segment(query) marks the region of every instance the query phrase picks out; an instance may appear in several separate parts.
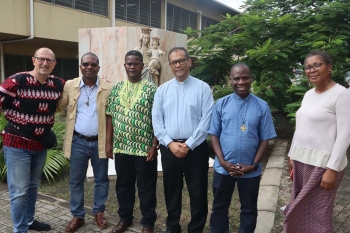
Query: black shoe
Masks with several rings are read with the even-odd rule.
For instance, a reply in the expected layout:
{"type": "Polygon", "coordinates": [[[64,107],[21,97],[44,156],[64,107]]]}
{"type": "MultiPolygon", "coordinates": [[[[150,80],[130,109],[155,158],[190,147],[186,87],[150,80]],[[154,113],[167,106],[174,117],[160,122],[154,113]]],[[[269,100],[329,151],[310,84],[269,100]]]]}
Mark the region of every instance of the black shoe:
{"type": "Polygon", "coordinates": [[[28,230],[41,231],[46,231],[51,230],[51,226],[47,224],[38,222],[37,220],[34,220],[32,224],[30,225],[29,226],[28,230]]]}

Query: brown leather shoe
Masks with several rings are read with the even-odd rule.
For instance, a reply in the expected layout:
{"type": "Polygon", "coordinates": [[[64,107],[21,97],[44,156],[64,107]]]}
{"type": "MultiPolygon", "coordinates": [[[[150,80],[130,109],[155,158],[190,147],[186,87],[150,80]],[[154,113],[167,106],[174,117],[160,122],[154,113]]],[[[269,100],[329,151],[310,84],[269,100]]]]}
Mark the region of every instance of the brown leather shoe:
{"type": "Polygon", "coordinates": [[[108,223],[104,214],[105,213],[100,212],[96,214],[95,217],[96,225],[97,223],[98,228],[103,229],[107,228],[108,227],[108,223]]]}
{"type": "Polygon", "coordinates": [[[72,233],[76,231],[80,228],[85,224],[85,220],[81,218],[77,217],[73,217],[73,218],[66,227],[65,230],[66,233],[72,233]]]}
{"type": "Polygon", "coordinates": [[[154,232],[154,228],[152,227],[145,227],[147,226],[143,227],[142,232],[140,233],[153,233],[154,232]]]}
{"type": "Polygon", "coordinates": [[[120,233],[124,232],[127,228],[128,227],[132,225],[133,224],[132,222],[128,223],[122,222],[120,222],[113,228],[112,233],[120,233]]]}

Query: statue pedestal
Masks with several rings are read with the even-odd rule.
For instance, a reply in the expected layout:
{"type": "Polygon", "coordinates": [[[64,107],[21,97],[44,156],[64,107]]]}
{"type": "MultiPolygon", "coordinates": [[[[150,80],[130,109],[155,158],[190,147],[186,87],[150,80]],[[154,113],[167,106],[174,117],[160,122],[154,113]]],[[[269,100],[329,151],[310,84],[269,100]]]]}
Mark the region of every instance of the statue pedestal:
{"type": "MultiPolygon", "coordinates": [[[[94,52],[99,58],[100,67],[99,76],[113,83],[119,82],[127,78],[125,70],[123,65],[124,63],[125,54],[139,45],[142,34],[141,27],[109,27],[105,28],[86,28],[78,30],[79,44],[79,60],[82,55],[88,52],[94,52]]],[[[149,36],[149,43],[152,43],[151,38],[158,37],[160,42],[159,49],[166,53],[160,57],[162,66],[161,70],[160,83],[161,84],[173,78],[172,72],[168,64],[168,53],[171,48],[180,46],[187,48],[187,35],[164,30],[153,28],[149,36]]],[[[149,58],[147,54],[144,54],[144,61],[148,61],[149,58]]]]}

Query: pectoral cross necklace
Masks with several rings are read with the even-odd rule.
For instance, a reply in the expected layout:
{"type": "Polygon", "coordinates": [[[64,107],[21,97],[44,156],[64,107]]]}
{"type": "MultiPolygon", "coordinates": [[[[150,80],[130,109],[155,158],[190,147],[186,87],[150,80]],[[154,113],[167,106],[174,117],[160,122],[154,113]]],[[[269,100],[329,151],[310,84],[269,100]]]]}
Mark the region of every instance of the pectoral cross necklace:
{"type": "Polygon", "coordinates": [[[89,98],[93,91],[96,85],[95,85],[91,88],[90,89],[89,95],[86,90],[86,85],[84,85],[84,89],[88,100],[86,100],[88,101],[84,103],[88,106],[86,107],[89,107],[89,98]]]}
{"type": "MultiPolygon", "coordinates": [[[[249,108],[250,103],[250,99],[249,99],[246,109],[244,116],[244,119],[241,113],[240,109],[236,101],[237,100],[234,100],[236,104],[238,112],[243,122],[244,123],[240,126],[240,130],[243,132],[245,132],[247,129],[245,125],[245,122],[248,108],[249,108]]],[[[246,104],[245,102],[243,106],[246,104]]]]}

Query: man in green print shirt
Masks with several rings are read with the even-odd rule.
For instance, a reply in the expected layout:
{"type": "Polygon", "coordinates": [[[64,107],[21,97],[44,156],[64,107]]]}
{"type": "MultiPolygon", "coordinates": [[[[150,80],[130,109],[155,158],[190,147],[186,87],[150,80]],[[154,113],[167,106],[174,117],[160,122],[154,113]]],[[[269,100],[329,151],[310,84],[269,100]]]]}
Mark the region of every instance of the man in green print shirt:
{"type": "Polygon", "coordinates": [[[117,233],[124,232],[127,228],[133,224],[133,209],[135,201],[135,182],[137,181],[138,194],[140,199],[140,206],[143,217],[140,222],[143,226],[142,233],[146,233],[153,232],[157,215],[155,211],[156,205],[157,158],[157,150],[158,142],[153,132],[151,113],[156,88],[155,84],[141,78],[141,73],[144,65],[142,53],[133,50],[126,53],[124,67],[127,73],[128,79],[115,85],[109,97],[107,109],[107,136],[106,151],[107,155],[115,154],[115,167],[117,175],[116,188],[117,197],[119,205],[118,213],[120,220],[118,224],[113,229],[112,233],[117,233]]]}

